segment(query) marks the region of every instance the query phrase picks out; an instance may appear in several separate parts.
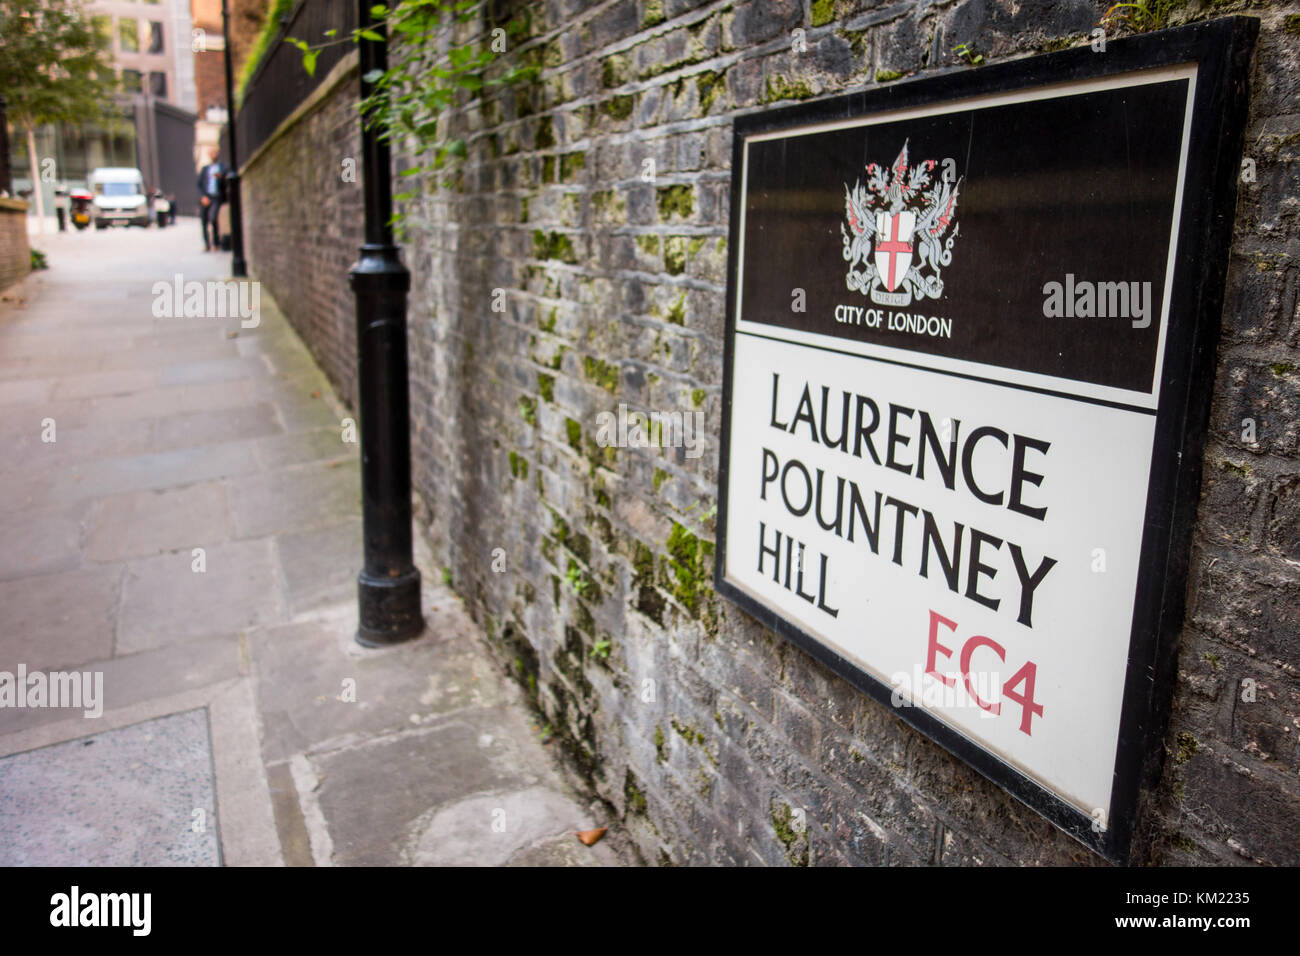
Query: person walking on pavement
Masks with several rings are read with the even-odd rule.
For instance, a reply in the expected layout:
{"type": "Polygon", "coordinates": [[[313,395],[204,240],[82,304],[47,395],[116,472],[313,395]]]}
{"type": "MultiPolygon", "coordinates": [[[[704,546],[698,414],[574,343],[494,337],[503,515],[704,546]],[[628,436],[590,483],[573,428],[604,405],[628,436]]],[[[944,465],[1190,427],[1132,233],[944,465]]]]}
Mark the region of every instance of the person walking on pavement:
{"type": "Polygon", "coordinates": [[[220,241],[218,212],[224,200],[226,171],[224,165],[219,161],[215,149],[208,152],[209,162],[199,171],[198,184],[200,211],[205,251],[210,251],[214,248],[220,250],[220,241]]]}

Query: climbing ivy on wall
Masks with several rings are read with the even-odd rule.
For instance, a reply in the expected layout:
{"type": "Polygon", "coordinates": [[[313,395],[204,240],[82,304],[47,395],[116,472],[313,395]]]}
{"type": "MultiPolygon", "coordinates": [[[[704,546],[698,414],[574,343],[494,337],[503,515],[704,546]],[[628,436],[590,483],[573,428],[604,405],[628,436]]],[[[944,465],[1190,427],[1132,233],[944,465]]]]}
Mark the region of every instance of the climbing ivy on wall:
{"type": "MultiPolygon", "coordinates": [[[[373,71],[364,78],[372,90],[360,103],[361,115],[381,130],[381,135],[417,163],[399,174],[405,177],[437,172],[466,153],[466,143],[448,132],[444,114],[465,94],[480,95],[485,89],[507,86],[533,79],[539,69],[534,65],[508,67],[497,72],[489,69],[507,50],[511,41],[527,33],[528,23],[526,12],[480,33],[469,26],[483,19],[480,0],[399,0],[391,4],[375,4],[369,9],[375,25],[359,27],[342,36],[337,29],[327,30],[318,42],[289,37],[284,40],[301,51],[303,67],[312,75],[320,51],[335,44],[385,42],[375,26],[388,28],[388,69],[373,71]]],[[[413,198],[414,192],[397,193],[396,200],[413,198]]]]}

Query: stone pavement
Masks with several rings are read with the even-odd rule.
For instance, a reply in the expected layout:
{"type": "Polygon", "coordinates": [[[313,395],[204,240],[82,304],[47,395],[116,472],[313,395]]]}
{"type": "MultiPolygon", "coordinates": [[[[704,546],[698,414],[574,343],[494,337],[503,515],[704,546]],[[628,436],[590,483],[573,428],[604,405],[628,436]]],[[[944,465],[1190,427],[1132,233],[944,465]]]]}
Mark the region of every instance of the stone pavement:
{"type": "Polygon", "coordinates": [[[419,548],[429,626],[421,639],[395,648],[367,651],[355,644],[355,577],[362,558],[357,445],[342,440],[347,411],[268,296],[260,296],[260,319],[157,317],[154,284],[220,279],[230,257],[200,253],[198,223],[181,219],[176,228],[59,234],[38,240],[53,267],[6,291],[0,304],[0,573],[0,864],[199,864],[256,865],[617,864],[625,862],[617,835],[588,848],[574,831],[604,824],[599,804],[584,806],[563,780],[517,688],[490,664],[475,627],[419,548]],[[87,675],[76,707],[50,689],[42,702],[34,689],[55,671],[87,675]]]}

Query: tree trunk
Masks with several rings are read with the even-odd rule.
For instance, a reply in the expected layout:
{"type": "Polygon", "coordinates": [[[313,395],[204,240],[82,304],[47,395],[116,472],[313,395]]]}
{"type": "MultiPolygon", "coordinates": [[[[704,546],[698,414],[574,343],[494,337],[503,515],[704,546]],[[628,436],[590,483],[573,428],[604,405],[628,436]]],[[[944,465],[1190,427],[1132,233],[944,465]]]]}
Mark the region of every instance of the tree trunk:
{"type": "Polygon", "coordinates": [[[29,161],[29,171],[31,179],[37,222],[37,233],[44,235],[44,210],[43,197],[39,175],[34,127],[31,123],[24,123],[29,161]]]}

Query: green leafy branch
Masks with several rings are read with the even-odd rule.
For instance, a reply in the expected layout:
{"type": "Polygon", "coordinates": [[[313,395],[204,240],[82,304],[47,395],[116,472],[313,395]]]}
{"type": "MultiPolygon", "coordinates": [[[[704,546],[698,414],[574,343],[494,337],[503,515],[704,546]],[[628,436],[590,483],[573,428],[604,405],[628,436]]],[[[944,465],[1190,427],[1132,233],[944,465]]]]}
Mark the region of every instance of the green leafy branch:
{"type": "MultiPolygon", "coordinates": [[[[288,36],[284,41],[301,51],[303,68],[313,76],[319,55],[324,49],[344,43],[384,42],[383,28],[393,41],[388,48],[389,68],[370,71],[362,79],[370,90],[359,106],[368,126],[378,127],[381,139],[402,145],[418,163],[399,172],[402,178],[437,172],[467,153],[465,140],[448,135],[441,117],[464,93],[479,95],[487,88],[502,87],[533,79],[539,71],[536,66],[514,66],[489,76],[488,69],[505,49],[505,38],[517,36],[527,30],[527,20],[517,17],[492,31],[486,43],[482,37],[457,42],[454,38],[457,26],[473,22],[479,15],[480,0],[399,0],[391,4],[376,4],[369,9],[374,25],[356,28],[343,35],[336,28],[325,31],[321,42],[315,43],[288,36]]],[[[400,201],[416,197],[417,191],[396,193],[394,199],[400,201]]]]}

